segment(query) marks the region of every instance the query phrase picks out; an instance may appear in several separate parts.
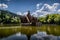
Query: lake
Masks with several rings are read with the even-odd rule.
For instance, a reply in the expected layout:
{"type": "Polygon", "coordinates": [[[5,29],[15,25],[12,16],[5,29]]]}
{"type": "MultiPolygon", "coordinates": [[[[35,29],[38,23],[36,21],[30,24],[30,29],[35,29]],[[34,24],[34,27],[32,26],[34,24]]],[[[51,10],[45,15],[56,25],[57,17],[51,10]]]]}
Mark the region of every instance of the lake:
{"type": "Polygon", "coordinates": [[[44,24],[46,25],[36,26],[15,26],[17,25],[13,26],[8,25],[6,26],[7,25],[0,27],[0,38],[4,38],[10,36],[10,35],[14,35],[16,33],[21,32],[22,34],[26,34],[28,38],[29,37],[30,39],[31,35],[38,33],[36,32],[39,31],[43,31],[47,33],[49,35],[60,36],[60,25],[48,24],[44,24]]]}

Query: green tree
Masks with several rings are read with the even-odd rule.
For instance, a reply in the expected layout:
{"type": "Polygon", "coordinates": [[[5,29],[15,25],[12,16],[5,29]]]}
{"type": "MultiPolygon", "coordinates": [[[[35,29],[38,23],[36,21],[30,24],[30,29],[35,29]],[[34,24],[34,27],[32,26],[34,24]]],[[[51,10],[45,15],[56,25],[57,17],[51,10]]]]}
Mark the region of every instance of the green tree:
{"type": "Polygon", "coordinates": [[[21,21],[19,17],[12,17],[11,19],[11,23],[20,23],[21,21]]]}
{"type": "Polygon", "coordinates": [[[54,20],[57,14],[52,14],[48,15],[48,17],[47,22],[50,23],[54,23],[54,20]]]}
{"type": "Polygon", "coordinates": [[[57,23],[55,24],[60,24],[60,14],[50,14],[46,15],[46,17],[40,17],[39,20],[40,22],[45,23],[53,24],[57,23]]]}
{"type": "Polygon", "coordinates": [[[56,24],[60,24],[60,15],[57,15],[57,17],[55,17],[54,21],[56,24]]]}
{"type": "Polygon", "coordinates": [[[40,22],[45,23],[46,23],[46,17],[40,17],[39,20],[40,22]]]}

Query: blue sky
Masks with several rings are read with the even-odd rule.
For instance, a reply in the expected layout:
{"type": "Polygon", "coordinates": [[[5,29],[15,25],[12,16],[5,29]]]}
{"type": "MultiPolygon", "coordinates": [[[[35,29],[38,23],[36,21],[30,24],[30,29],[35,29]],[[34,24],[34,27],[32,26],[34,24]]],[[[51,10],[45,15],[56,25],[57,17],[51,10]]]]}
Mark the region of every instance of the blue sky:
{"type": "MultiPolygon", "coordinates": [[[[33,12],[37,10],[37,6],[39,6],[38,10],[40,8],[41,9],[44,6],[44,4],[53,5],[54,3],[60,3],[60,0],[0,0],[0,4],[4,3],[5,4],[9,7],[5,9],[11,11],[11,12],[26,12],[26,11],[30,10],[31,12],[33,12]],[[38,5],[37,5],[38,4],[38,5]]],[[[58,8],[58,9],[60,9],[58,8]]]]}

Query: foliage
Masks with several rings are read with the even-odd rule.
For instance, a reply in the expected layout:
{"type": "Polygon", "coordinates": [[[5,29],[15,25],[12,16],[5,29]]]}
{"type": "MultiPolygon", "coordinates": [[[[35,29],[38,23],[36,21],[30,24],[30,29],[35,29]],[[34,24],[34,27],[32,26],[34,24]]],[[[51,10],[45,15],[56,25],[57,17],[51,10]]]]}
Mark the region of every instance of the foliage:
{"type": "Polygon", "coordinates": [[[20,23],[21,22],[20,17],[17,17],[19,16],[15,14],[8,11],[2,10],[0,10],[0,25],[1,23],[4,24],[9,24],[14,23],[12,24],[20,23]]]}
{"type": "Polygon", "coordinates": [[[46,18],[45,17],[41,17],[39,20],[40,22],[45,23],[46,23],[46,18]]]}
{"type": "Polygon", "coordinates": [[[60,15],[57,15],[54,20],[56,24],[60,24],[60,15]]]}
{"type": "Polygon", "coordinates": [[[44,23],[55,24],[60,24],[60,14],[50,14],[46,15],[46,17],[41,17],[39,18],[40,22],[44,23]]]}

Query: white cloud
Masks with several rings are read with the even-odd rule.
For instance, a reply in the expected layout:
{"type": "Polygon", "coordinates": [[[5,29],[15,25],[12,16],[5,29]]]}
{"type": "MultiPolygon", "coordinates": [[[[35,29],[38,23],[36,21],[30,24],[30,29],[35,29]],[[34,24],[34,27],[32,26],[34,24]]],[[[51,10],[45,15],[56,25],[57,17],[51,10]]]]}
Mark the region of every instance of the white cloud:
{"type": "Polygon", "coordinates": [[[60,9],[57,11],[60,12],[60,9]]]}
{"type": "Polygon", "coordinates": [[[37,6],[37,9],[39,9],[40,4],[35,5],[37,6]]]}
{"type": "Polygon", "coordinates": [[[4,8],[2,9],[8,8],[8,5],[3,3],[4,4],[0,4],[0,8],[4,8]]]}
{"type": "MultiPolygon", "coordinates": [[[[60,11],[60,9],[58,8],[60,5],[59,3],[55,3],[51,5],[47,4],[43,4],[43,6],[39,9],[32,13],[35,15],[38,16],[43,16],[47,14],[55,13],[59,13],[60,11]]],[[[39,4],[38,5],[39,7],[39,4]]]]}
{"type": "Polygon", "coordinates": [[[22,15],[22,13],[21,12],[17,12],[17,15],[22,15]]]}
{"type": "Polygon", "coordinates": [[[37,17],[39,15],[35,12],[34,11],[31,15],[35,17],[37,17]]]}
{"type": "MultiPolygon", "coordinates": [[[[41,4],[37,4],[36,6],[37,6],[37,10],[34,12],[31,15],[35,17],[40,17],[40,16],[44,16],[48,14],[52,14],[52,13],[60,13],[60,9],[58,8],[60,5],[59,3],[54,3],[55,4],[49,5],[49,4],[43,4],[43,6],[40,8],[39,7],[41,6],[41,4]],[[38,9],[39,8],[39,9],[38,9]]],[[[26,16],[28,12],[24,12],[25,13],[17,12],[17,14],[26,16]]]]}
{"type": "Polygon", "coordinates": [[[51,11],[56,11],[57,7],[58,9],[59,3],[54,3],[52,6],[48,4],[44,4],[40,10],[43,11],[50,11],[53,12],[51,11]]]}
{"type": "Polygon", "coordinates": [[[28,12],[25,12],[22,14],[26,16],[28,12]]]}
{"type": "Polygon", "coordinates": [[[17,12],[17,16],[18,15],[26,16],[28,12],[20,13],[22,12],[17,12]]]}
{"type": "Polygon", "coordinates": [[[36,5],[37,7],[38,10],[41,4],[42,6],[42,3],[36,5]]]}

